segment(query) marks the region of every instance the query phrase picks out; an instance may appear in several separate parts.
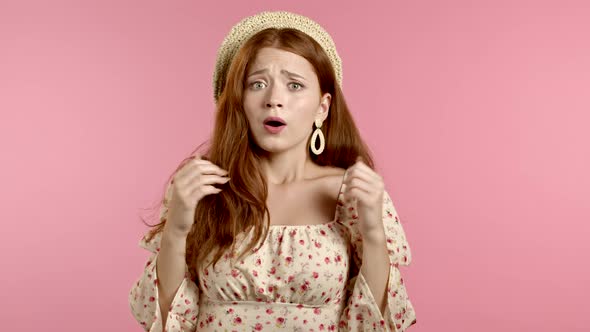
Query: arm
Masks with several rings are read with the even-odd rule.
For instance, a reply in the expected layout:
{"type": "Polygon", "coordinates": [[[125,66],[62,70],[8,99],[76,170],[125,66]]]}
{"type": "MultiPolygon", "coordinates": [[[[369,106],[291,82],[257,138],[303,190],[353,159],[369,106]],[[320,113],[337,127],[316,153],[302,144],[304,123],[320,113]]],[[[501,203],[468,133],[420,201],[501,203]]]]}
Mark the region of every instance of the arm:
{"type": "Polygon", "coordinates": [[[185,276],[186,235],[166,227],[166,224],[163,231],[158,259],[156,263],[157,268],[158,282],[159,303],[161,315],[163,321],[162,325],[166,326],[167,317],[173,300],[185,276]]]}
{"type": "Polygon", "coordinates": [[[361,271],[379,307],[381,314],[384,315],[387,302],[386,294],[390,271],[390,262],[387,250],[385,233],[381,229],[381,232],[363,238],[363,250],[361,271]]]}
{"type": "MultiPolygon", "coordinates": [[[[163,233],[157,233],[149,242],[145,235],[140,242],[140,247],[152,252],[147,261],[143,272],[131,288],[129,294],[129,303],[132,314],[145,331],[154,332],[160,332],[164,330],[169,332],[196,331],[196,323],[198,318],[200,290],[195,280],[191,279],[188,273],[188,268],[185,263],[185,275],[180,284],[173,290],[174,294],[169,304],[163,304],[166,309],[162,310],[160,307],[164,301],[160,301],[160,289],[158,285],[160,280],[157,270],[159,263],[162,239],[163,233]]],[[[160,268],[164,274],[164,269],[160,268]]]]}
{"type": "Polygon", "coordinates": [[[400,273],[399,266],[408,266],[411,261],[411,253],[409,245],[406,239],[404,230],[390,198],[389,194],[385,191],[383,205],[383,232],[373,232],[361,235],[358,223],[358,218],[352,205],[343,205],[341,209],[343,223],[350,233],[351,243],[353,251],[351,268],[352,276],[348,281],[347,304],[343,312],[339,325],[339,331],[375,331],[404,332],[412,325],[416,323],[416,317],[414,309],[406,290],[405,283],[400,273]]]}
{"type": "MultiPolygon", "coordinates": [[[[186,235],[167,230],[167,222],[162,231],[148,241],[147,234],[139,242],[139,246],[152,253],[147,262],[142,274],[130,290],[129,301],[133,316],[146,331],[153,332],[160,332],[164,330],[169,332],[190,331],[195,331],[200,293],[196,280],[191,280],[185,260],[186,235]]],[[[169,182],[166,190],[165,199],[160,211],[160,220],[166,220],[168,213],[168,208],[167,204],[170,199],[171,187],[169,182]]]]}

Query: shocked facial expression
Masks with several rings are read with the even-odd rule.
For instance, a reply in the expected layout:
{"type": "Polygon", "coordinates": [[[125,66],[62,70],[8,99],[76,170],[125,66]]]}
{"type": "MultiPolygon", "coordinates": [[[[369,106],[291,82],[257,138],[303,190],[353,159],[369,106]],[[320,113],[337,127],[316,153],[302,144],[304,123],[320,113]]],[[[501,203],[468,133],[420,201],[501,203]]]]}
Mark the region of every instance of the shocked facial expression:
{"type": "Polygon", "coordinates": [[[329,93],[321,94],[318,78],[311,63],[304,58],[296,54],[275,48],[266,47],[259,50],[254,60],[250,65],[245,80],[243,99],[243,106],[248,120],[251,133],[258,146],[264,150],[275,153],[295,148],[305,149],[307,141],[313,130],[313,124],[316,119],[325,120],[328,114],[331,97],[329,93]]]}

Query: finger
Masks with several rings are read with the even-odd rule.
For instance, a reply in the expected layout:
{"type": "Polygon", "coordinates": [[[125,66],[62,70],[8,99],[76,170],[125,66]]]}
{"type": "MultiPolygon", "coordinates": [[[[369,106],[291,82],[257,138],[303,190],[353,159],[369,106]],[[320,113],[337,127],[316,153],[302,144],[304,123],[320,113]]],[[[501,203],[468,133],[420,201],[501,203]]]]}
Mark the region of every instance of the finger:
{"type": "Polygon", "coordinates": [[[382,182],[382,181],[379,176],[375,176],[375,175],[372,171],[370,172],[366,170],[356,167],[355,168],[350,170],[347,175],[345,182],[347,184],[354,179],[360,179],[369,183],[375,183],[382,182]]]}
{"type": "Polygon", "coordinates": [[[367,165],[365,163],[361,162],[360,162],[357,164],[356,165],[359,170],[359,171],[363,171],[369,174],[376,179],[381,179],[382,177],[367,165]]]}
{"type": "Polygon", "coordinates": [[[186,174],[190,172],[194,165],[198,164],[197,160],[199,160],[200,159],[196,159],[192,156],[182,162],[182,164],[178,170],[177,171],[175,175],[176,180],[177,180],[186,176],[186,174]]]}
{"type": "Polygon", "coordinates": [[[346,200],[349,202],[353,200],[364,202],[362,203],[370,201],[370,193],[355,187],[356,188],[351,188],[348,193],[346,200]]]}
{"type": "Polygon", "coordinates": [[[200,160],[201,161],[196,161],[194,162],[197,167],[198,165],[198,170],[203,174],[213,174],[224,175],[228,174],[228,171],[208,161],[200,160]]]}
{"type": "Polygon", "coordinates": [[[198,201],[199,200],[203,197],[211,194],[215,194],[220,192],[223,190],[210,185],[206,185],[208,186],[198,186],[191,190],[189,194],[192,197],[196,196],[196,200],[198,201]]]}
{"type": "Polygon", "coordinates": [[[200,160],[191,160],[188,164],[184,166],[182,170],[178,172],[177,180],[183,179],[191,176],[194,174],[208,174],[227,175],[228,173],[227,171],[212,163],[208,161],[200,160]]]}
{"type": "Polygon", "coordinates": [[[357,189],[363,191],[367,193],[373,193],[379,189],[378,187],[371,183],[369,183],[361,179],[355,178],[357,179],[352,179],[348,184],[346,188],[346,190],[349,194],[353,189],[357,189]]]}
{"type": "Polygon", "coordinates": [[[214,174],[208,175],[198,174],[194,174],[191,176],[189,176],[182,180],[182,186],[199,186],[217,184],[224,184],[228,182],[230,178],[225,176],[222,176],[214,174]]]}
{"type": "Polygon", "coordinates": [[[218,167],[220,167],[219,166],[210,161],[206,159],[198,158],[196,158],[191,160],[191,161],[193,164],[202,165],[214,165],[218,167]]]}
{"type": "Polygon", "coordinates": [[[357,202],[362,202],[362,204],[368,205],[379,204],[380,199],[378,198],[380,197],[375,195],[375,191],[368,192],[364,190],[357,188],[353,188],[349,194],[348,203],[352,200],[357,200],[357,202]]]}

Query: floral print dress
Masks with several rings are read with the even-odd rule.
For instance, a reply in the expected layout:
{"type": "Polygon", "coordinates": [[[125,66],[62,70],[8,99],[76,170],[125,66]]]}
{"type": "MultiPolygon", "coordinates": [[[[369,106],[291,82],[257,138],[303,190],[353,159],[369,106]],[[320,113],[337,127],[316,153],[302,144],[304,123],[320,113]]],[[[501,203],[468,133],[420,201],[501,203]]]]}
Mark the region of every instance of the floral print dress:
{"type": "MultiPolygon", "coordinates": [[[[403,229],[389,194],[385,190],[383,205],[383,221],[390,261],[390,271],[387,289],[387,307],[382,315],[366,281],[360,271],[362,252],[362,239],[357,225],[358,219],[354,203],[345,203],[342,198],[345,184],[341,185],[334,221],[316,225],[271,225],[266,239],[249,255],[237,263],[231,254],[225,254],[214,267],[202,268],[196,277],[192,277],[185,266],[185,277],[176,293],[168,312],[165,329],[163,329],[158,297],[156,265],[161,237],[161,232],[148,242],[144,236],[138,245],[151,252],[143,272],[129,292],[129,302],[133,316],[144,329],[151,332],[208,331],[403,331],[416,322],[415,312],[407,294],[403,279],[398,268],[402,265],[409,265],[411,260],[410,249],[403,229]]],[[[160,213],[160,219],[166,219],[170,185],[160,213]]],[[[252,233],[242,234],[239,243],[247,244],[252,233]]]]}

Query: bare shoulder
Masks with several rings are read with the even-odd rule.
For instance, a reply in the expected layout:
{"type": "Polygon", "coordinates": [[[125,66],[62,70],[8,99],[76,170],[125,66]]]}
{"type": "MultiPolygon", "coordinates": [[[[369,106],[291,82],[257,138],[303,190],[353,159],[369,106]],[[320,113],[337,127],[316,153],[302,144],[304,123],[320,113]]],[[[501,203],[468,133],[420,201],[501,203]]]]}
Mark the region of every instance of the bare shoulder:
{"type": "Polygon", "coordinates": [[[338,167],[330,166],[320,166],[318,181],[325,193],[329,194],[331,196],[338,196],[346,169],[338,167]]]}
{"type": "Polygon", "coordinates": [[[335,179],[342,178],[346,170],[346,169],[340,167],[332,166],[318,166],[316,173],[316,179],[335,179]]]}

